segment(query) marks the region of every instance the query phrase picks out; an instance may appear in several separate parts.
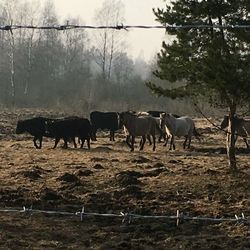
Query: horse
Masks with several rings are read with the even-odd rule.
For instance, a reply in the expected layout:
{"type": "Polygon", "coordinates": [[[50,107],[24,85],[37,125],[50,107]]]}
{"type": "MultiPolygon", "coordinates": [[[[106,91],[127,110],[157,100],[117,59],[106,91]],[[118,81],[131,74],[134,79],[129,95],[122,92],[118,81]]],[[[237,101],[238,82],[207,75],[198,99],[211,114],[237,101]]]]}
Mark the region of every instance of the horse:
{"type": "Polygon", "coordinates": [[[175,136],[179,137],[184,136],[185,140],[183,144],[183,147],[185,150],[187,141],[188,139],[188,143],[187,148],[190,148],[191,140],[193,135],[198,136],[199,136],[198,132],[196,131],[194,122],[191,118],[187,116],[183,116],[178,118],[175,117],[171,114],[162,113],[160,116],[161,122],[161,128],[162,126],[165,130],[166,136],[166,141],[164,145],[165,146],[166,146],[169,138],[171,138],[170,145],[170,150],[174,149],[175,151],[175,136]]]}
{"type": "MultiPolygon", "coordinates": [[[[153,117],[156,121],[159,127],[160,125],[160,117],[156,117],[149,113],[149,112],[142,111],[140,112],[133,113],[139,117],[142,116],[149,116],[153,117]]],[[[165,133],[162,131],[161,133],[158,131],[156,131],[156,134],[160,136],[159,137],[158,142],[161,142],[162,137],[165,141],[165,133]]],[[[147,139],[149,143],[149,145],[152,145],[152,141],[151,140],[150,135],[147,135],[147,139]]],[[[160,129],[162,130],[162,128],[160,129]]]]}
{"type": "Polygon", "coordinates": [[[156,121],[153,117],[149,116],[138,116],[129,112],[123,112],[121,113],[120,114],[120,120],[121,124],[125,127],[126,135],[126,142],[129,147],[130,147],[132,153],[133,150],[134,152],[134,147],[135,137],[138,136],[142,136],[142,139],[140,143],[140,150],[144,150],[143,149],[146,139],[146,137],[151,135],[153,139],[153,150],[154,152],[156,147],[155,144],[155,136],[157,132],[157,131],[162,134],[163,133],[156,121]]]}
{"type": "MultiPolygon", "coordinates": [[[[234,122],[236,135],[235,140],[236,143],[238,136],[241,136],[243,139],[245,143],[247,148],[249,148],[250,147],[247,140],[247,137],[249,137],[250,131],[250,120],[247,120],[243,118],[240,118],[236,115],[233,120],[234,122]]],[[[224,129],[228,127],[229,123],[229,117],[230,116],[226,115],[221,123],[221,124],[220,128],[224,130],[224,129]]]]}

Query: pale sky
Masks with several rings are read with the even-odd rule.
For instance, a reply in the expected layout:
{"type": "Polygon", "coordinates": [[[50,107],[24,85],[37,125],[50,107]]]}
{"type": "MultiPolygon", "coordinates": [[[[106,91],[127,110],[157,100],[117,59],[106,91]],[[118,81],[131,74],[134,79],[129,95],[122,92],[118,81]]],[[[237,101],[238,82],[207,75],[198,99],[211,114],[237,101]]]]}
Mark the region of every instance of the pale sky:
{"type": "MultiPolygon", "coordinates": [[[[129,43],[128,53],[135,58],[139,56],[144,58],[145,60],[149,60],[160,50],[162,41],[164,39],[167,37],[164,29],[138,29],[132,30],[126,33],[128,43],[129,43]]],[[[155,17],[152,11],[152,8],[162,8],[166,6],[166,2],[163,0],[123,0],[125,7],[125,20],[124,24],[131,25],[159,25],[161,24],[155,21],[155,17]]],[[[59,16],[60,20],[62,20],[70,16],[73,17],[81,17],[86,25],[93,25],[94,23],[93,17],[96,10],[100,8],[104,0],[54,0],[57,12],[59,16]]],[[[92,31],[88,29],[88,33],[92,31]]]]}

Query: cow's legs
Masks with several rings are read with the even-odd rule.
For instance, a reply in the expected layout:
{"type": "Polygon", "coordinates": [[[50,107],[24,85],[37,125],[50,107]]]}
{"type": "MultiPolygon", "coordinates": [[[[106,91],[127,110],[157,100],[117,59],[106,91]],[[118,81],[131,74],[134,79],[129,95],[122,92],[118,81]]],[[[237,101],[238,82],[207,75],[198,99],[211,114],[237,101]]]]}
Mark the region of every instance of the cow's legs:
{"type": "Polygon", "coordinates": [[[162,138],[165,142],[166,138],[166,134],[164,132],[162,136],[161,134],[158,139],[159,144],[160,143],[162,138]]]}
{"type": "Polygon", "coordinates": [[[152,143],[150,135],[147,135],[147,140],[148,138],[149,145],[152,145],[152,143]]]}
{"type": "Polygon", "coordinates": [[[166,136],[164,145],[162,146],[166,146],[168,142],[170,136],[166,136]]]}
{"type": "Polygon", "coordinates": [[[143,137],[142,135],[140,146],[140,150],[143,150],[146,139],[145,134],[143,137]]]}
{"type": "MultiPolygon", "coordinates": [[[[149,134],[148,136],[147,134],[147,138],[149,145],[152,145],[151,139],[149,134]]],[[[140,148],[143,142],[142,138],[141,137],[140,144],[140,148]]]]}
{"type": "Polygon", "coordinates": [[[39,149],[39,147],[36,142],[36,140],[39,138],[35,136],[33,139],[33,141],[35,148],[39,149]]]}
{"type": "Polygon", "coordinates": [[[87,144],[89,150],[90,148],[90,138],[85,139],[87,140],[87,144]]]}
{"type": "Polygon", "coordinates": [[[53,149],[55,149],[56,148],[58,143],[59,143],[60,139],[60,137],[56,137],[58,138],[55,138],[55,143],[53,149]]]}
{"type": "Polygon", "coordinates": [[[153,141],[153,150],[154,152],[156,148],[156,144],[155,146],[156,142],[155,144],[156,140],[154,135],[152,135],[153,141]]]}
{"type": "Polygon", "coordinates": [[[93,141],[97,141],[96,137],[97,129],[95,128],[94,127],[92,131],[93,141]]]}
{"type": "Polygon", "coordinates": [[[161,134],[158,139],[159,144],[160,143],[162,138],[163,138],[161,134]]]}
{"type": "Polygon", "coordinates": [[[143,141],[142,138],[141,138],[139,146],[141,147],[143,141]]]}
{"type": "Polygon", "coordinates": [[[191,142],[192,136],[189,136],[188,139],[188,148],[190,149],[191,142]]]}
{"type": "Polygon", "coordinates": [[[126,142],[130,149],[132,147],[130,141],[130,135],[127,135],[126,138],[126,142]]]}
{"type": "Polygon", "coordinates": [[[36,141],[38,139],[39,142],[39,146],[37,148],[41,149],[42,147],[42,136],[38,137],[36,137],[36,141]]]}
{"type": "Polygon", "coordinates": [[[185,140],[183,144],[183,148],[185,149],[186,148],[186,144],[188,137],[188,135],[186,135],[185,138],[185,140]]]}
{"type": "Polygon", "coordinates": [[[77,143],[76,145],[75,137],[71,137],[72,142],[73,140],[74,148],[77,148],[77,143]]]}
{"type": "Polygon", "coordinates": [[[80,138],[79,140],[81,141],[80,148],[83,148],[85,142],[85,138],[80,138]]]}
{"type": "Polygon", "coordinates": [[[80,148],[83,148],[85,140],[85,138],[80,138],[81,144],[80,143],[80,148]]]}
{"type": "Polygon", "coordinates": [[[134,150],[134,148],[135,136],[132,136],[131,141],[131,152],[135,151],[134,150]]]}
{"type": "Polygon", "coordinates": [[[110,141],[115,141],[114,135],[115,137],[115,131],[114,130],[110,130],[110,141]]]}
{"type": "Polygon", "coordinates": [[[174,139],[174,135],[172,135],[170,143],[170,150],[174,149],[175,151],[175,144],[174,139]]]}
{"type": "Polygon", "coordinates": [[[68,148],[67,139],[69,138],[65,137],[63,138],[64,142],[63,148],[66,149],[68,148]]]}
{"type": "Polygon", "coordinates": [[[42,137],[40,137],[39,140],[39,147],[41,150],[42,146],[42,137]]]}

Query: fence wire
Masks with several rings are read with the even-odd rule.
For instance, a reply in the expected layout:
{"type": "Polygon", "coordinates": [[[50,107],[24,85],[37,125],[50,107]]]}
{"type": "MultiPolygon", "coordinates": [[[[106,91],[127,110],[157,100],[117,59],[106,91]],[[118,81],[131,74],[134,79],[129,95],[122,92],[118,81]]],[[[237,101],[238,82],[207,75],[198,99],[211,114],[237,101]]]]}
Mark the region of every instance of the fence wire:
{"type": "Polygon", "coordinates": [[[9,31],[11,31],[17,29],[28,29],[49,30],[56,30],[61,31],[59,30],[80,29],[114,29],[119,30],[140,29],[212,29],[210,28],[217,29],[250,29],[250,24],[240,25],[216,25],[196,24],[174,25],[166,25],[168,24],[162,25],[122,25],[124,24],[116,25],[105,26],[85,25],[71,25],[67,24],[65,25],[59,25],[45,26],[23,25],[2,25],[0,26],[0,30],[9,31]]]}
{"type": "Polygon", "coordinates": [[[172,215],[143,215],[131,213],[126,213],[120,212],[119,214],[111,213],[97,213],[85,212],[84,206],[81,211],[74,212],[70,212],[51,210],[44,210],[28,208],[24,207],[21,209],[16,209],[12,208],[0,209],[0,213],[14,213],[31,215],[34,214],[38,214],[61,215],[74,217],[75,216],[80,217],[80,220],[83,221],[85,217],[100,217],[121,218],[123,223],[131,223],[133,219],[149,219],[153,220],[164,219],[176,220],[176,226],[178,226],[181,220],[205,221],[216,222],[233,222],[237,224],[245,224],[250,225],[250,219],[245,217],[244,212],[238,217],[235,213],[235,217],[231,218],[226,218],[222,217],[218,218],[206,217],[195,217],[187,216],[181,213],[177,209],[176,215],[170,216],[172,215]]]}

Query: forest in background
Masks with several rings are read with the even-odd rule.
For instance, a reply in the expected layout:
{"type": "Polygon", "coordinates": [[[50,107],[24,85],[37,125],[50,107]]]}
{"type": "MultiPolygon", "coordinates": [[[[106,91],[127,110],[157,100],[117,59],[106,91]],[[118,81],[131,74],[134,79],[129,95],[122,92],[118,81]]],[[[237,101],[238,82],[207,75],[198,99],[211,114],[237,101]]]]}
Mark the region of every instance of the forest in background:
{"type": "MultiPolygon", "coordinates": [[[[145,110],[154,109],[183,114],[189,114],[194,112],[193,106],[186,100],[171,100],[167,98],[159,98],[152,94],[149,89],[145,86],[145,82],[153,78],[152,72],[156,66],[156,59],[148,63],[141,58],[133,59],[129,57],[126,51],[127,46],[125,36],[126,31],[114,30],[95,30],[73,29],[64,31],[52,30],[16,29],[10,31],[0,30],[0,89],[0,102],[3,107],[38,108],[47,108],[78,112],[88,112],[92,110],[110,110],[114,111],[129,110],[145,110]]],[[[49,0],[43,5],[38,1],[13,0],[9,1],[0,1],[0,25],[31,25],[51,26],[60,24],[53,1],[49,0]]],[[[112,1],[106,0],[96,13],[96,25],[114,25],[123,21],[123,6],[121,1],[112,1]]],[[[84,20],[73,18],[69,18],[63,22],[74,25],[84,24],[84,20]]]]}

